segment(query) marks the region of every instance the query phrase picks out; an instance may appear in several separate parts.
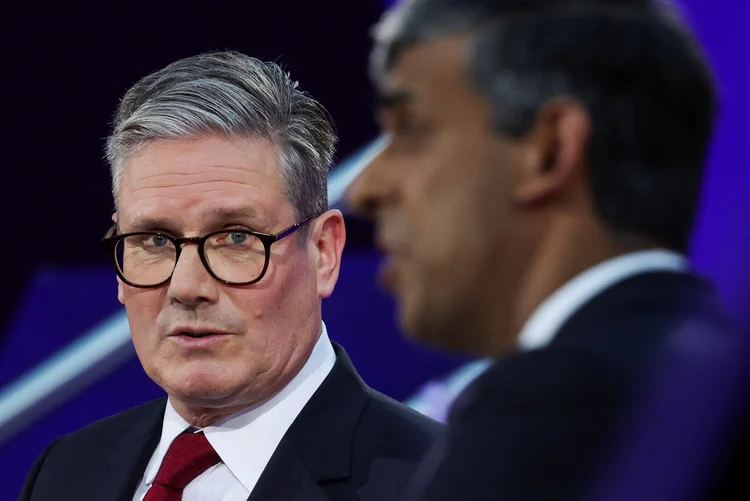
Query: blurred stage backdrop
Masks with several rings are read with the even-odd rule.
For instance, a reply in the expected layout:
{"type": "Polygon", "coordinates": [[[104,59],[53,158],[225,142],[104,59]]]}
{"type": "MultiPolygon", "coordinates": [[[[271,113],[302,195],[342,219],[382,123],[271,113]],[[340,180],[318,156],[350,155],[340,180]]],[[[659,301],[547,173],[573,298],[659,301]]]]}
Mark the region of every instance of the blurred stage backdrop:
{"type": "MultiPolygon", "coordinates": [[[[335,203],[376,146],[377,129],[371,115],[372,95],[366,74],[370,30],[387,2],[344,0],[249,2],[235,9],[158,11],[72,9],[56,12],[27,4],[7,14],[1,36],[4,50],[4,170],[1,188],[3,292],[0,308],[0,499],[14,499],[34,458],[54,437],[163,394],[144,374],[133,352],[124,313],[116,299],[116,281],[99,241],[110,224],[112,202],[102,148],[110,117],[122,93],[136,80],[178,58],[216,49],[235,49],[257,57],[281,61],[306,90],[322,101],[334,117],[341,140],[336,168],[331,173],[329,193],[335,203]]],[[[743,0],[684,0],[685,13],[704,44],[719,77],[723,104],[692,253],[695,266],[717,282],[731,310],[750,326],[750,148],[745,137],[746,116],[750,116],[748,41],[744,31],[750,22],[750,6],[743,0]]],[[[364,379],[373,387],[441,419],[445,402],[484,367],[482,363],[430,351],[403,340],[394,324],[393,302],[374,281],[378,260],[367,225],[348,214],[349,239],[335,296],[324,303],[324,315],[331,337],[345,346],[364,379]]]]}

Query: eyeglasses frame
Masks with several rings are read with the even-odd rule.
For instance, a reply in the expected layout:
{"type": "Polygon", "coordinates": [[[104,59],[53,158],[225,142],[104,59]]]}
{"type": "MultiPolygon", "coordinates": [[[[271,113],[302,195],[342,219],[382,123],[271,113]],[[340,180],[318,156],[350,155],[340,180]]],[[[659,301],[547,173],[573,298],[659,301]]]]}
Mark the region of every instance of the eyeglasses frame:
{"type": "Polygon", "coordinates": [[[181,253],[185,244],[197,244],[199,256],[204,267],[212,278],[226,285],[238,287],[253,285],[261,280],[265,275],[269,266],[271,245],[294,233],[301,227],[322,214],[314,214],[298,222],[275,234],[265,233],[247,229],[223,229],[214,231],[199,237],[174,237],[163,232],[155,231],[145,231],[116,234],[117,228],[116,222],[107,232],[102,241],[108,251],[118,277],[126,284],[132,287],[148,289],[161,287],[170,281],[176,268],[181,253]],[[232,233],[235,232],[248,234],[257,238],[264,244],[265,258],[263,269],[256,279],[245,282],[234,282],[225,280],[217,276],[209,264],[205,254],[205,243],[213,236],[224,233],[232,233]],[[140,235],[157,235],[166,239],[173,243],[176,252],[173,270],[164,281],[152,285],[141,285],[133,283],[126,278],[117,261],[116,250],[117,244],[126,238],[140,235]]]}

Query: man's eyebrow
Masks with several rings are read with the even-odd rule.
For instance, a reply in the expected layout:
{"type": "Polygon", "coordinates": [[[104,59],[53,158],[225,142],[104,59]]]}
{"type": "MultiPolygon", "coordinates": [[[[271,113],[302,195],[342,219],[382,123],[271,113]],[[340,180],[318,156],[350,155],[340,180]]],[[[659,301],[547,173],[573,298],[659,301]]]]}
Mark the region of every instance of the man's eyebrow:
{"type": "Polygon", "coordinates": [[[257,211],[252,206],[243,206],[245,207],[229,208],[217,208],[202,212],[200,215],[201,220],[212,222],[218,222],[234,220],[251,220],[256,221],[261,219],[257,211]]]}
{"type": "Polygon", "coordinates": [[[120,227],[121,222],[118,222],[118,231],[126,232],[128,233],[146,231],[160,231],[173,232],[175,228],[174,222],[167,218],[155,217],[143,217],[130,220],[124,228],[120,227]]]}
{"type": "MultiPolygon", "coordinates": [[[[257,224],[262,223],[264,220],[253,207],[249,206],[244,207],[230,208],[217,208],[208,210],[200,213],[199,217],[207,225],[216,225],[225,222],[241,222],[245,221],[257,224]]],[[[128,223],[125,229],[128,233],[132,232],[151,231],[162,231],[174,234],[179,233],[176,225],[173,220],[166,218],[153,216],[135,218],[128,223]]]]}

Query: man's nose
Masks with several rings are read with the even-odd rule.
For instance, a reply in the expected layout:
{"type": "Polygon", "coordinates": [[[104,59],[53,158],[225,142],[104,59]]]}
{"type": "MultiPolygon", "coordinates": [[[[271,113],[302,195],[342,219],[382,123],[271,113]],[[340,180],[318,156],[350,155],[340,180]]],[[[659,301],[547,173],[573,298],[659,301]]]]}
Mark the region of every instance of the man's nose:
{"type": "Polygon", "coordinates": [[[202,261],[198,252],[198,246],[191,243],[183,245],[168,287],[168,294],[171,300],[189,307],[195,307],[202,303],[215,302],[218,298],[220,284],[211,276],[202,261]]]}

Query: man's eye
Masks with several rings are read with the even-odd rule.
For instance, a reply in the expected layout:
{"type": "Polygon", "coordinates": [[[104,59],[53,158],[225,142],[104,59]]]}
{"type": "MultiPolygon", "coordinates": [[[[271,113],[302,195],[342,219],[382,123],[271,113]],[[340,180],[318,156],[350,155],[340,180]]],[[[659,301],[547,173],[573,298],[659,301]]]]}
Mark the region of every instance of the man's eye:
{"type": "Polygon", "coordinates": [[[231,243],[236,244],[241,244],[245,243],[248,239],[248,234],[241,232],[233,232],[228,235],[228,239],[231,243]]]}
{"type": "Polygon", "coordinates": [[[154,235],[149,238],[149,239],[148,243],[153,246],[157,247],[161,247],[165,246],[169,244],[169,241],[165,236],[161,235],[154,235]]]}
{"type": "Polygon", "coordinates": [[[431,128],[423,122],[410,122],[412,121],[393,125],[395,125],[391,131],[390,136],[390,146],[398,150],[414,150],[425,144],[431,133],[431,128]]]}

